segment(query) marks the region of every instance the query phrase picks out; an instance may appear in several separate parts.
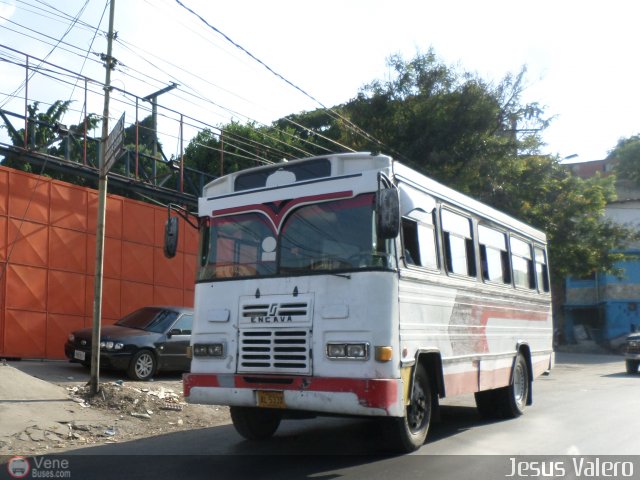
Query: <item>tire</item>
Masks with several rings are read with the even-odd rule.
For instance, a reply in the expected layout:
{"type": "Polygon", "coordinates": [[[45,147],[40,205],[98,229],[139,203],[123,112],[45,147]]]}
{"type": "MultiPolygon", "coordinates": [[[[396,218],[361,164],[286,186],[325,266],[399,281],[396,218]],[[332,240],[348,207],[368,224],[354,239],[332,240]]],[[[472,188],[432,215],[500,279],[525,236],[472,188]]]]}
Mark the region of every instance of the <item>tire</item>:
{"type": "Polygon", "coordinates": [[[494,390],[493,393],[496,405],[497,418],[514,418],[523,414],[525,410],[531,387],[531,382],[527,365],[525,358],[522,354],[518,353],[514,365],[511,383],[509,386],[494,390]]]}
{"type": "Polygon", "coordinates": [[[230,409],[230,415],[234,426],[237,432],[247,440],[256,441],[268,439],[275,433],[279,426],[282,416],[280,412],[275,410],[249,407],[232,407],[230,409]]]}
{"type": "Polygon", "coordinates": [[[147,381],[155,374],[157,367],[157,362],[154,354],[151,350],[143,349],[136,352],[132,358],[127,371],[129,377],[134,380],[143,381],[147,381]]]}
{"type": "Polygon", "coordinates": [[[626,366],[626,370],[627,374],[633,375],[638,373],[638,369],[640,364],[640,360],[626,360],[625,362],[626,366]]]}
{"type": "Polygon", "coordinates": [[[433,403],[432,390],[429,377],[422,365],[417,365],[412,386],[410,404],[406,407],[404,417],[387,419],[388,433],[391,440],[393,450],[404,453],[409,453],[418,449],[424,444],[428,433],[433,409],[433,403]]]}

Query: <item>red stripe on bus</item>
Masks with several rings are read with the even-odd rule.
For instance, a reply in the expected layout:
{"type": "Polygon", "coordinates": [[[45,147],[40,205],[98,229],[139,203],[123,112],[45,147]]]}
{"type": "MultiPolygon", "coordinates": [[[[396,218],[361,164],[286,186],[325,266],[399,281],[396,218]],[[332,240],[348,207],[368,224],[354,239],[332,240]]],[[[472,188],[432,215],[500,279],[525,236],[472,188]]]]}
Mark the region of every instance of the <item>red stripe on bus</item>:
{"type": "Polygon", "coordinates": [[[515,322],[522,321],[530,321],[543,322],[550,321],[550,314],[547,312],[530,312],[521,310],[491,307],[485,307],[473,305],[471,315],[474,320],[473,325],[480,325],[480,334],[476,339],[474,353],[488,353],[489,351],[486,335],[486,331],[487,325],[490,319],[508,319],[515,322]]]}
{"type": "Polygon", "coordinates": [[[260,212],[266,215],[271,221],[274,227],[278,230],[282,220],[290,210],[301,204],[348,198],[353,197],[353,191],[343,191],[317,195],[307,196],[298,198],[291,201],[281,210],[276,212],[264,204],[255,204],[212,211],[212,217],[219,217],[241,213],[260,212]]]}

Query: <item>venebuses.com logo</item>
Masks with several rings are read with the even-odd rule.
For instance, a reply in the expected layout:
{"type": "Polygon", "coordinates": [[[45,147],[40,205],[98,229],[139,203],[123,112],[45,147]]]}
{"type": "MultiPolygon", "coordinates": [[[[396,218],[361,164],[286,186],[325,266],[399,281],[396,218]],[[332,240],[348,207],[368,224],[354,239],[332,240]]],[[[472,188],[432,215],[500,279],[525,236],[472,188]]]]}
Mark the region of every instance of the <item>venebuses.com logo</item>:
{"type": "Polygon", "coordinates": [[[71,478],[71,474],[69,460],[65,459],[40,457],[35,457],[30,459],[22,456],[13,456],[7,463],[7,471],[12,478],[18,479],[22,479],[27,477],[32,478],[63,478],[61,479],[71,478]]]}
{"type": "Polygon", "coordinates": [[[28,459],[20,456],[12,457],[7,464],[7,468],[8,472],[11,477],[20,479],[25,477],[29,474],[30,470],[30,465],[28,459]]]}

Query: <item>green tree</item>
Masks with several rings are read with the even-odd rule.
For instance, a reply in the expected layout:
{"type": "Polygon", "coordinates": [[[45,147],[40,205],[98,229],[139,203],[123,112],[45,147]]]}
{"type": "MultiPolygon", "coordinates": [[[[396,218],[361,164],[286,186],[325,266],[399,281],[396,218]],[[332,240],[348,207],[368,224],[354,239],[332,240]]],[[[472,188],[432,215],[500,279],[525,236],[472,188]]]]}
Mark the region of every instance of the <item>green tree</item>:
{"type": "Polygon", "coordinates": [[[621,138],[617,143],[613,150],[608,154],[608,159],[618,159],[617,173],[619,177],[631,180],[636,184],[640,186],[640,135],[637,134],[627,138],[621,138]]]}
{"type": "Polygon", "coordinates": [[[254,123],[241,124],[235,120],[225,125],[219,127],[219,132],[215,133],[209,129],[202,130],[193,138],[185,149],[185,164],[192,168],[215,175],[225,174],[271,162],[277,162],[283,159],[295,158],[311,155],[308,142],[299,136],[294,128],[286,126],[279,128],[275,126],[258,126],[254,123]]]}
{"type": "Polygon", "coordinates": [[[568,275],[585,276],[599,270],[612,271],[615,263],[623,257],[619,250],[629,241],[636,237],[635,233],[606,219],[604,215],[606,205],[616,199],[615,177],[594,177],[584,180],[571,174],[567,168],[559,163],[557,158],[546,156],[530,156],[521,158],[512,182],[508,185],[504,197],[507,201],[497,207],[547,232],[553,280],[557,289],[568,275]]]}
{"type": "Polygon", "coordinates": [[[526,70],[507,75],[495,84],[485,81],[476,74],[448,66],[439,61],[432,50],[407,61],[398,56],[390,57],[389,64],[391,74],[386,81],[376,80],[365,86],[354,99],[329,111],[319,110],[288,117],[276,123],[282,126],[284,120],[294,120],[299,126],[296,134],[314,138],[306,129],[358,150],[386,151],[405,163],[436,179],[546,231],[549,239],[552,280],[560,289],[567,274],[582,275],[598,269],[611,269],[621,255],[612,253],[622,247],[631,232],[604,219],[604,209],[607,202],[615,198],[614,178],[583,180],[573,176],[556,158],[539,154],[542,143],[541,134],[550,122],[540,104],[522,102],[526,70]],[[369,134],[362,135],[357,126],[369,134]]]}

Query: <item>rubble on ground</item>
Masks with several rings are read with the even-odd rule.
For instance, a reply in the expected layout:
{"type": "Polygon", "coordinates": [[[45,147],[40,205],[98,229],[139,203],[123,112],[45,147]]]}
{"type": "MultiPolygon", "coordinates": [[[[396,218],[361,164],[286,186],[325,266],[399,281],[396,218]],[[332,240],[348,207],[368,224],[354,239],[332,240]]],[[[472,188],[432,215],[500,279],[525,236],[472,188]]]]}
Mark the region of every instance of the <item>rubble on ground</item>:
{"type": "Polygon", "coordinates": [[[172,389],[161,386],[150,388],[140,386],[142,382],[126,383],[120,380],[101,384],[97,395],[91,397],[88,385],[78,385],[66,388],[72,401],[69,412],[73,412],[74,407],[99,411],[101,420],[92,422],[58,421],[54,419],[46,423],[34,424],[23,431],[10,437],[0,438],[0,454],[17,455],[27,455],[53,453],[100,444],[116,443],[193,428],[205,428],[229,422],[228,408],[216,406],[190,405],[185,402],[181,395],[172,389]]]}

